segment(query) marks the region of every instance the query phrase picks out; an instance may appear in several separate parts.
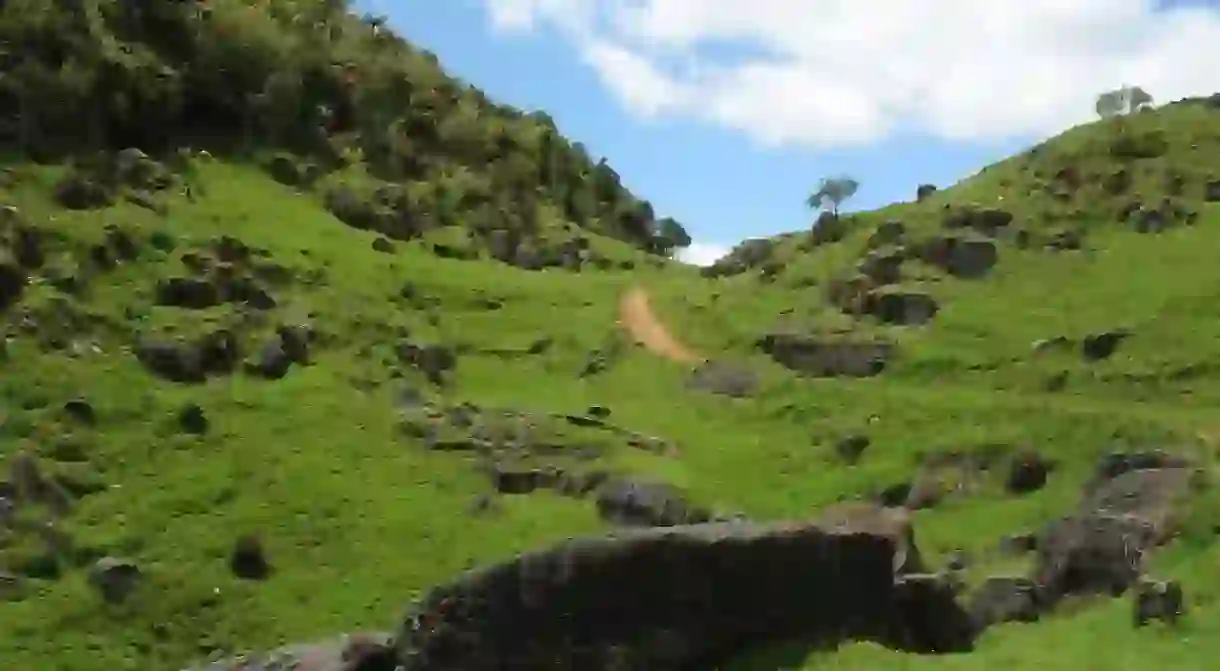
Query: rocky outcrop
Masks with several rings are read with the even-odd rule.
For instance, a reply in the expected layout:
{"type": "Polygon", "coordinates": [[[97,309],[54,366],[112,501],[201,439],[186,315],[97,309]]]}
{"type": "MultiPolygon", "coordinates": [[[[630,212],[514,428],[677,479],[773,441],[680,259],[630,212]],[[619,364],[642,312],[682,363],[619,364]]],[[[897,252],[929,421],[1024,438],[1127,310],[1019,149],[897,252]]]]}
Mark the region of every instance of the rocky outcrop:
{"type": "Polygon", "coordinates": [[[1169,538],[1175,525],[1180,499],[1188,490],[1193,471],[1182,459],[1159,453],[1138,453],[1133,455],[1110,455],[1100,463],[1095,478],[1087,487],[1077,511],[1049,525],[1039,542],[1038,564],[1034,576],[1040,592],[1040,602],[1050,605],[1071,594],[1122,594],[1143,574],[1145,555],[1169,538]]]}
{"type": "Polygon", "coordinates": [[[947,209],[944,216],[943,223],[944,228],[952,230],[970,229],[989,237],[995,237],[1000,231],[1009,227],[1014,218],[1013,214],[1005,210],[994,208],[978,208],[969,207],[956,209],[947,209]]]}
{"type": "Polygon", "coordinates": [[[692,389],[733,398],[744,398],[752,396],[759,390],[760,382],[757,373],[745,365],[737,362],[708,360],[696,367],[688,379],[687,386],[692,389]]]}
{"type": "Polygon", "coordinates": [[[941,268],[950,274],[961,279],[977,279],[987,276],[998,262],[998,248],[994,240],[964,235],[951,234],[934,236],[923,241],[912,250],[916,257],[929,264],[941,268]]]}
{"type": "Polygon", "coordinates": [[[798,636],[827,644],[848,639],[870,639],[905,649],[937,653],[970,649],[973,628],[947,588],[931,576],[905,574],[915,556],[903,519],[877,514],[869,521],[820,524],[794,523],[759,526],[748,523],[715,523],[633,531],[613,536],[576,540],[474,572],[430,592],[407,616],[397,639],[398,661],[407,671],[468,671],[558,668],[594,671],[614,669],[708,669],[745,647],[798,636]]]}
{"type": "Polygon", "coordinates": [[[885,323],[900,325],[920,325],[931,321],[939,310],[939,305],[934,297],[925,292],[909,290],[879,290],[867,293],[864,302],[864,312],[873,316],[885,323]]]}
{"type": "Polygon", "coordinates": [[[759,339],[756,345],[781,365],[800,374],[817,377],[871,377],[881,373],[894,353],[896,347],[890,342],[878,340],[860,340],[847,338],[794,333],[770,333],[759,339]]]}
{"type": "MultiPolygon", "coordinates": [[[[1006,575],[990,577],[969,596],[970,618],[978,632],[993,625],[1012,621],[1033,622],[1052,610],[1067,597],[1102,595],[1117,596],[1136,586],[1134,601],[1137,627],[1150,619],[1176,620],[1182,613],[1181,588],[1174,583],[1151,581],[1144,574],[1148,554],[1172,537],[1185,507],[1195,470],[1190,459],[1160,451],[1109,453],[1100,460],[1076,510],[1048,524],[1040,533],[1011,537],[1002,544],[1001,553],[1010,556],[1036,551],[1032,572],[1025,576],[1006,575]]],[[[1054,464],[1025,451],[1011,462],[1009,491],[1030,491],[1026,486],[1012,488],[1012,475],[1020,472],[1022,482],[1041,486],[1054,464]]]]}

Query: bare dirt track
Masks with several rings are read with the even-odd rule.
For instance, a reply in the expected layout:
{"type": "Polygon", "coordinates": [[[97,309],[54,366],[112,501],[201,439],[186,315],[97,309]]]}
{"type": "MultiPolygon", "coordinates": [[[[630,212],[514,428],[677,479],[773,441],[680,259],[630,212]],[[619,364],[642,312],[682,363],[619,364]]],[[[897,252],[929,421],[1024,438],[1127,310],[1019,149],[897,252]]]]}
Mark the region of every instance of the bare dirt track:
{"type": "Polygon", "coordinates": [[[705,361],[704,357],[700,356],[674,338],[652,311],[647,291],[641,287],[634,287],[621,296],[619,307],[619,323],[638,344],[654,354],[676,362],[695,364],[705,361]]]}

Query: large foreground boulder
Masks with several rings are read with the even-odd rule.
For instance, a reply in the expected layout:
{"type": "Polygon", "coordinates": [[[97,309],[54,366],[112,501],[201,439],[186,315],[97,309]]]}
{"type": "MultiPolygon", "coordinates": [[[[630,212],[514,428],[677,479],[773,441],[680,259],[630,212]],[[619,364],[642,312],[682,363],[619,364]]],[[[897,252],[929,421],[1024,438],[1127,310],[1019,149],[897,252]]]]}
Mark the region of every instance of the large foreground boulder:
{"type": "Polygon", "coordinates": [[[727,657],[755,645],[797,637],[811,643],[832,643],[849,639],[869,639],[916,652],[965,651],[972,646],[973,628],[951,592],[931,577],[903,575],[895,569],[911,561],[907,525],[880,515],[865,523],[789,523],[763,526],[746,523],[714,523],[636,530],[605,537],[570,541],[548,550],[528,553],[433,589],[407,616],[397,637],[398,661],[408,671],[461,671],[661,669],[670,670],[717,668],[727,657]]]}

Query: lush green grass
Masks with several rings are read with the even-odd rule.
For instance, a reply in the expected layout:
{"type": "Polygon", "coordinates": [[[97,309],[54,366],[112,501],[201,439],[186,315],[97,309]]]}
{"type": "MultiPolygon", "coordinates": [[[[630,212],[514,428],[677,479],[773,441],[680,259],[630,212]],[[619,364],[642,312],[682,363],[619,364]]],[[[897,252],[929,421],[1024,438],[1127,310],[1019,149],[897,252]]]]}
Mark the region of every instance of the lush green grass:
{"type": "MultiPolygon", "coordinates": [[[[1,457],[26,449],[42,456],[50,470],[109,484],[107,490],[82,498],[62,526],[75,543],[60,553],[62,577],[30,581],[27,597],[0,606],[0,660],[22,669],[171,668],[210,651],[258,647],[358,628],[390,626],[407,600],[461,569],[549,541],[604,528],[589,503],[546,494],[500,498],[492,514],[472,514],[472,502],[489,487],[465,456],[429,452],[397,431],[397,396],[404,385],[427,386],[391,360],[400,327],[417,340],[466,345],[447,399],[546,412],[579,412],[592,403],[608,406],[616,424],[678,442],[679,454],[663,457],[615,444],[603,460],[618,468],[655,474],[687,488],[698,501],[764,518],[814,516],[819,507],[909,478],[921,453],[999,444],[1037,448],[1063,462],[1045,490],[1019,499],[1003,494],[996,483],[916,515],[920,547],[934,559],[957,547],[982,553],[1007,534],[1029,530],[1070,508],[1095,457],[1117,445],[1200,444],[1199,433],[1213,431],[1220,380],[1210,369],[1220,328],[1219,275],[1210,252],[1220,240],[1220,214],[1201,205],[1198,224],[1150,237],[1098,222],[1087,252],[1055,254],[1004,246],[996,273],[981,281],[958,281],[930,275],[925,284],[945,306],[932,324],[914,329],[858,324],[827,309],[820,290],[797,282],[800,267],[829,278],[858,254],[866,231],[808,253],[791,249],[789,269],[771,284],[747,275],[711,282],[684,268],[655,269],[624,244],[596,237],[592,243],[608,257],[639,260],[635,271],[528,272],[491,262],[438,260],[419,243],[401,244],[393,255],[374,252],[371,235],[340,225],[311,196],[294,193],[247,166],[217,162],[198,165],[204,194],[193,204],[175,197],[165,218],[128,204],[86,213],[60,211],[47,197],[58,170],[17,165],[18,181],[0,193],[55,242],[54,264],[73,265],[110,224],[177,243],[173,252],[145,245],[140,260],[92,277],[84,294],[71,298],[38,281],[10,316],[27,307],[40,315],[91,315],[92,332],[64,327],[64,336],[97,344],[97,351],[44,351],[34,336],[15,337],[4,365],[1,457]],[[324,336],[314,363],[273,382],[238,374],[192,387],[157,381],[125,350],[142,332],[194,333],[243,320],[232,307],[195,311],[150,306],[155,279],[182,273],[178,256],[221,234],[236,236],[297,276],[270,318],[243,333],[251,344],[279,321],[309,320],[324,336]],[[621,290],[638,282],[650,287],[655,307],[679,337],[707,354],[751,360],[764,378],[758,397],[740,402],[686,390],[686,369],[630,347],[602,376],[577,376],[588,354],[615,338],[615,304],[621,290]],[[751,341],[782,318],[809,320],[816,326],[882,331],[899,341],[902,355],[879,379],[798,380],[752,351],[751,341]],[[130,603],[106,606],[84,581],[89,559],[103,553],[135,558],[149,578],[130,603]],[[1123,327],[1135,332],[1112,359],[1092,365],[1070,355],[1032,356],[1033,340],[1123,327]],[[231,577],[225,560],[235,538],[246,532],[263,536],[276,571],[265,583],[231,577]],[[202,405],[213,423],[206,437],[180,436],[173,416],[187,401],[202,405]],[[862,431],[874,442],[856,467],[835,458],[835,439],[862,431]],[[74,397],[87,398],[98,410],[97,427],[76,427],[59,409],[74,397]],[[545,334],[556,344],[544,355],[507,359],[488,350],[524,347],[545,334]],[[1065,390],[1045,391],[1047,376],[1068,371],[1065,390]],[[408,281],[422,298],[413,303],[398,296],[408,281]]],[[[1183,630],[1132,630],[1126,602],[1098,603],[1035,625],[1002,627],[986,635],[976,653],[956,658],[919,658],[861,644],[800,659],[782,652],[745,661],[742,668],[879,669],[960,668],[1136,669],[1157,665],[1200,669],[1209,663],[1220,622],[1214,549],[1203,525],[1158,557],[1157,572],[1183,580],[1194,611],[1183,630]]],[[[46,550],[36,539],[21,534],[0,546],[0,563],[17,565],[46,550]]],[[[980,183],[1006,163],[961,186],[971,200],[987,195],[980,183]]],[[[1001,562],[982,565],[979,573],[1014,570],[1001,562]]],[[[918,227],[920,217],[895,210],[918,227]]]]}

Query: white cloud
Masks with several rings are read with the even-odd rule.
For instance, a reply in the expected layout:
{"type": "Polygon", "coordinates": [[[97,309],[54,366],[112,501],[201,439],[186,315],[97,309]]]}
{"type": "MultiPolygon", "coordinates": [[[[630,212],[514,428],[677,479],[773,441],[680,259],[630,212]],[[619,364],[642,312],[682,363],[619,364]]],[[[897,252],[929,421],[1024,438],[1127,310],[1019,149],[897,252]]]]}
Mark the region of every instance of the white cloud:
{"type": "Polygon", "coordinates": [[[679,251],[675,258],[684,263],[702,267],[710,266],[716,261],[729,253],[731,246],[727,245],[693,243],[688,247],[679,251]]]}
{"type": "Polygon", "coordinates": [[[596,16],[597,3],[592,0],[485,0],[492,26],[495,30],[506,33],[527,33],[533,31],[541,23],[548,23],[557,26],[574,38],[585,35],[587,30],[592,29],[596,16]]]}
{"type": "Polygon", "coordinates": [[[648,60],[639,54],[612,42],[597,40],[586,45],[583,56],[586,62],[594,68],[605,85],[614,89],[626,105],[642,116],[652,117],[669,111],[682,109],[688,101],[689,92],[679,83],[672,81],[656,70],[648,60]],[[619,86],[618,82],[631,82],[630,86],[619,86]]]}
{"type": "Polygon", "coordinates": [[[557,27],[627,108],[641,115],[697,119],[740,130],[764,144],[801,144],[821,147],[855,145],[875,141],[900,128],[951,139],[972,140],[1052,133],[1092,117],[1095,94],[1128,83],[1141,85],[1161,101],[1214,92],[1214,73],[1220,70],[1220,11],[1195,6],[1155,11],[1156,0],[923,0],[492,0],[485,0],[495,26],[525,31],[542,24],[557,27]],[[732,62],[708,57],[708,48],[746,54],[732,62]]]}

